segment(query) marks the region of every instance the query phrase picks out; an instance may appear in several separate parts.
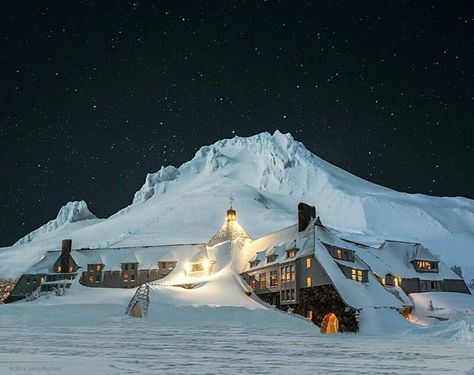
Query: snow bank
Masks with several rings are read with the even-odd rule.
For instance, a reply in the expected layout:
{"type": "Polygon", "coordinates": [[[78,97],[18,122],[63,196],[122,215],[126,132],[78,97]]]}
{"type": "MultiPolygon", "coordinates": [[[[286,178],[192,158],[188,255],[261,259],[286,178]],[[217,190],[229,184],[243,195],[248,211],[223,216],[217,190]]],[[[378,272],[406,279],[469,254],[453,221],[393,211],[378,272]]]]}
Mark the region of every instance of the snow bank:
{"type": "Polygon", "coordinates": [[[397,335],[414,329],[414,325],[408,321],[396,310],[387,308],[364,308],[361,312],[359,318],[359,332],[364,335],[373,335],[377,336],[382,335],[397,335]]]}

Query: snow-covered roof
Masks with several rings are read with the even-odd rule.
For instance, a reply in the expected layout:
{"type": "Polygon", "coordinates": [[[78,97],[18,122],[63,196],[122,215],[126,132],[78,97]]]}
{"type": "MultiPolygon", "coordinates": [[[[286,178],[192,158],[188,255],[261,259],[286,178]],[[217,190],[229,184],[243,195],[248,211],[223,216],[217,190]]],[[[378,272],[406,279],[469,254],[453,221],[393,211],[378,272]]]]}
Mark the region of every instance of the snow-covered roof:
{"type": "MultiPolygon", "coordinates": [[[[104,264],[104,271],[111,270],[121,270],[121,263],[139,263],[139,269],[158,268],[158,261],[171,261],[186,262],[202,254],[206,255],[206,246],[201,244],[170,245],[120,248],[87,249],[73,250],[71,254],[77,265],[86,270],[88,264],[104,264]]],[[[60,255],[60,251],[53,251],[45,254],[43,258],[29,269],[26,273],[48,273],[60,255]]]]}
{"type": "Polygon", "coordinates": [[[303,231],[298,233],[298,225],[296,224],[250,242],[243,247],[242,251],[248,261],[245,263],[244,268],[241,272],[245,272],[250,270],[249,262],[257,260],[259,261],[257,265],[251,269],[254,270],[267,266],[267,264],[275,264],[284,262],[288,260],[286,250],[294,247],[298,250],[295,257],[292,257],[291,260],[310,254],[312,251],[314,242],[311,239],[315,237],[311,234],[314,228],[314,223],[312,223],[303,231]],[[267,263],[265,258],[270,255],[276,255],[277,257],[273,262],[267,263]]]}
{"type": "MultiPolygon", "coordinates": [[[[324,244],[324,243],[338,246],[339,240],[327,229],[316,225],[315,236],[315,242],[314,250],[315,256],[322,266],[338,292],[340,296],[346,304],[354,308],[358,309],[370,307],[381,307],[402,308],[402,302],[386,290],[372,274],[368,271],[368,282],[361,282],[355,281],[346,277],[337,264],[339,260],[334,259],[330,254],[324,244]]],[[[364,264],[356,259],[356,262],[346,262],[351,268],[358,269],[365,269],[364,264]]]]}
{"type": "Polygon", "coordinates": [[[423,256],[429,260],[439,261],[433,256],[428,256],[429,252],[426,248],[422,247],[417,244],[407,242],[385,241],[379,249],[368,247],[366,249],[357,251],[356,255],[368,265],[374,273],[380,276],[384,276],[389,273],[402,278],[418,278],[426,280],[460,279],[460,277],[451,270],[448,266],[441,262],[438,265],[438,272],[417,272],[411,262],[417,247],[423,249],[423,256]]]}
{"type": "Polygon", "coordinates": [[[439,262],[439,259],[438,259],[430,252],[425,247],[420,244],[414,244],[414,247],[413,245],[414,250],[411,257],[411,261],[420,260],[422,261],[439,262]]]}
{"type": "MultiPolygon", "coordinates": [[[[356,256],[372,270],[376,274],[383,277],[388,274],[404,278],[418,278],[426,280],[461,279],[448,266],[441,262],[438,264],[438,272],[417,272],[411,262],[414,260],[423,260],[436,262],[440,262],[427,248],[418,243],[388,240],[382,242],[376,247],[377,242],[373,238],[369,238],[370,244],[365,243],[358,243],[354,241],[354,236],[323,227],[317,226],[317,235],[321,242],[334,246],[355,251],[356,256]],[[348,240],[341,239],[341,236],[352,239],[348,240]]],[[[363,241],[363,236],[356,236],[358,241],[363,241]]]]}
{"type": "Polygon", "coordinates": [[[213,246],[230,240],[234,240],[238,238],[245,239],[251,239],[250,235],[246,232],[244,228],[236,221],[231,221],[229,222],[225,222],[214,236],[209,240],[208,245],[213,246]]]}

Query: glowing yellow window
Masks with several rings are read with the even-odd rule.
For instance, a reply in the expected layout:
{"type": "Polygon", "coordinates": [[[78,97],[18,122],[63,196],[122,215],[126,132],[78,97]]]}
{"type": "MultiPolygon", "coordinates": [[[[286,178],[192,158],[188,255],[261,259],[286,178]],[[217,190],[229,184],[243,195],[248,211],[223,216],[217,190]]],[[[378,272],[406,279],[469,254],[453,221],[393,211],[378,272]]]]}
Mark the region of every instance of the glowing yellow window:
{"type": "Polygon", "coordinates": [[[96,267],[96,271],[100,271],[101,269],[101,268],[100,264],[97,264],[96,267]]]}
{"type": "Polygon", "coordinates": [[[306,280],[306,287],[311,287],[312,285],[312,279],[311,277],[307,277],[306,280]]]}
{"type": "Polygon", "coordinates": [[[336,249],[336,258],[341,259],[342,259],[342,253],[341,249],[336,249]]]}
{"type": "Polygon", "coordinates": [[[59,264],[57,267],[57,273],[60,273],[62,270],[62,268],[59,264]]]}
{"type": "Polygon", "coordinates": [[[70,273],[74,272],[73,271],[73,267],[74,266],[70,265],[68,271],[70,273]]]}
{"type": "Polygon", "coordinates": [[[310,268],[311,266],[311,258],[307,258],[306,261],[306,268],[310,268]]]}
{"type": "Polygon", "coordinates": [[[312,310],[308,310],[306,316],[307,319],[311,321],[313,320],[313,312],[312,310]]]}
{"type": "Polygon", "coordinates": [[[357,270],[357,279],[358,281],[362,281],[363,277],[363,274],[361,270],[357,270]]]}

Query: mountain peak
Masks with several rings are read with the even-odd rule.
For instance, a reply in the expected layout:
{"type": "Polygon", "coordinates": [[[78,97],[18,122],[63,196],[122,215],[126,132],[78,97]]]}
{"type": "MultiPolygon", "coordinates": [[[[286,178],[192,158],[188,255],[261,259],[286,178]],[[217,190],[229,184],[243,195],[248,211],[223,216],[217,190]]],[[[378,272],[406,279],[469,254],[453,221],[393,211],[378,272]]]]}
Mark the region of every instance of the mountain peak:
{"type": "Polygon", "coordinates": [[[97,217],[89,211],[86,201],[70,201],[59,210],[57,217],[39,228],[33,231],[17,241],[15,245],[25,244],[34,240],[38,235],[54,231],[68,223],[72,223],[92,219],[97,219],[97,217]]]}

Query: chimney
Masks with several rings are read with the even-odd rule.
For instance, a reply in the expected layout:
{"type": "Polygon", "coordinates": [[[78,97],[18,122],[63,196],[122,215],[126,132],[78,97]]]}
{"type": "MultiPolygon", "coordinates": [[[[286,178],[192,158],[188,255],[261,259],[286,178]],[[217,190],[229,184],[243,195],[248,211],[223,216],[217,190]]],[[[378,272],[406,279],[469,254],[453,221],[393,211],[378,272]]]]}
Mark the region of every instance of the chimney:
{"type": "Polygon", "coordinates": [[[314,206],[310,206],[304,203],[299,203],[298,206],[298,231],[300,232],[305,230],[311,220],[316,217],[316,211],[314,206]]]}
{"type": "Polygon", "coordinates": [[[72,247],[72,240],[70,239],[65,239],[62,241],[61,260],[61,273],[65,273],[69,272],[69,263],[70,255],[72,247]]]}

